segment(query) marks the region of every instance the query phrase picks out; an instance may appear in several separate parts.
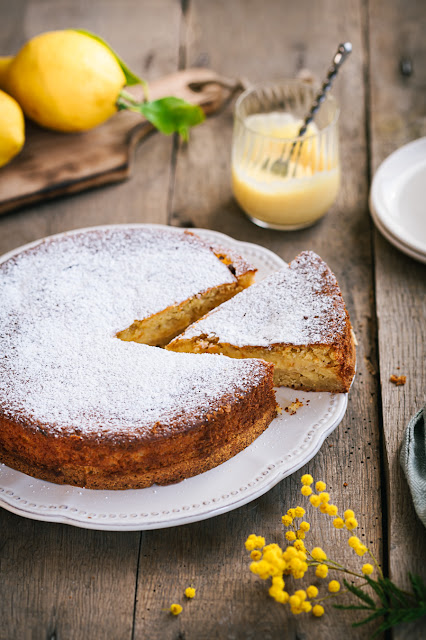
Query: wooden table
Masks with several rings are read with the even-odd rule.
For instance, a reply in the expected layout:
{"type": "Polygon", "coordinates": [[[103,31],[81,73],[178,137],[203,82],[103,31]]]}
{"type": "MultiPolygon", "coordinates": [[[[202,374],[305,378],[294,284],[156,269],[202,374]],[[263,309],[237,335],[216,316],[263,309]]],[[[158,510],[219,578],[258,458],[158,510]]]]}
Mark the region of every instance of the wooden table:
{"type": "MultiPolygon", "coordinates": [[[[184,639],[367,638],[369,631],[350,627],[359,616],[330,609],[320,621],[309,615],[294,616],[268,596],[265,584],[249,573],[244,541],[252,531],[266,536],[268,541],[282,541],[281,514],[300,501],[299,480],[302,471],[326,482],[336,504],[355,509],[360,523],[359,536],[371,546],[386,571],[400,586],[407,585],[407,571],[425,572],[425,531],[414,512],[397,454],[408,419],[424,404],[426,268],[390,246],[372,226],[367,201],[371,175],[388,153],[406,142],[426,134],[424,103],[425,73],[425,6],[414,0],[333,0],[285,2],[278,0],[212,0],[142,0],[76,2],[47,0],[0,0],[0,53],[12,53],[29,37],[52,28],[83,27],[99,33],[109,41],[136,72],[149,79],[192,65],[206,65],[229,77],[246,77],[253,81],[294,76],[304,67],[321,76],[338,41],[351,39],[354,51],[333,89],[341,105],[341,142],[343,182],[337,203],[322,222],[307,230],[287,234],[259,229],[249,222],[234,203],[229,184],[232,107],[193,131],[187,148],[171,137],[153,136],[136,150],[134,174],[130,181],[4,215],[0,220],[0,253],[41,237],[66,230],[106,223],[145,222],[215,229],[242,240],[262,244],[289,261],[302,249],[314,249],[329,263],[338,276],[359,343],[357,373],[344,420],[309,464],[254,502],[222,516],[186,526],[155,531],[119,533],[93,531],[21,518],[4,510],[0,511],[0,558],[1,562],[0,639],[184,639]],[[165,611],[192,582],[198,593],[177,618],[165,611]],[[392,372],[407,375],[407,385],[397,387],[388,382],[392,372]],[[399,62],[407,57],[412,60],[413,74],[402,76],[399,62]]],[[[360,566],[339,532],[325,525],[324,516],[315,511],[310,517],[313,543],[336,548],[334,555],[353,566],[360,566]]],[[[401,639],[422,637],[422,623],[393,630],[392,637],[401,639]]]]}

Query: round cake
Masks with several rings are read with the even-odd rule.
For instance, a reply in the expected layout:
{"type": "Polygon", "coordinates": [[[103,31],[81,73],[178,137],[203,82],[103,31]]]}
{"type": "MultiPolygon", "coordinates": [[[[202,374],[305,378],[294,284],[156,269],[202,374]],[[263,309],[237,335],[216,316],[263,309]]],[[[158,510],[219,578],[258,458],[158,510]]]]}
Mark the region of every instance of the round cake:
{"type": "Polygon", "coordinates": [[[217,251],[190,233],[140,227],[116,227],[70,233],[48,239],[11,257],[0,265],[0,461],[15,469],[49,481],[100,489],[125,489],[172,483],[208,470],[237,454],[263,432],[277,412],[273,385],[273,366],[259,360],[233,360],[221,355],[174,353],[158,347],[193,321],[249,284],[254,269],[236,257],[217,251]]]}

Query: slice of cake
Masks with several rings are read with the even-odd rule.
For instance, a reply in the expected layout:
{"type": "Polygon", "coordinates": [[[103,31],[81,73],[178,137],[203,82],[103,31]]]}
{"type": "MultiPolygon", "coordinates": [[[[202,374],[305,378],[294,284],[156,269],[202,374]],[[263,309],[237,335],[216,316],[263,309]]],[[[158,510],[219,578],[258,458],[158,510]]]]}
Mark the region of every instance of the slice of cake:
{"type": "Polygon", "coordinates": [[[274,383],[278,386],[285,386],[308,391],[347,392],[355,372],[355,342],[349,318],[337,280],[325,262],[313,252],[303,252],[287,266],[240,293],[189,327],[184,333],[173,340],[166,348],[175,351],[201,353],[220,353],[233,358],[261,358],[274,364],[274,383]]]}

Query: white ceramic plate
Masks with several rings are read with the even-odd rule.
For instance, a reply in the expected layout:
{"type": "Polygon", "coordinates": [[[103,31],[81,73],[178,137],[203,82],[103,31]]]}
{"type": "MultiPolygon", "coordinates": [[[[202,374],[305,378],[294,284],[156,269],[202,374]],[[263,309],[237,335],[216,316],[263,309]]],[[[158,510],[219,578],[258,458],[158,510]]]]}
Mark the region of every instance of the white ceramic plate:
{"type": "MultiPolygon", "coordinates": [[[[347,404],[347,394],[309,393],[280,388],[277,392],[278,403],[284,408],[297,398],[304,404],[293,416],[283,411],[254,443],[229,461],[208,472],[167,487],[154,486],[147,489],[119,491],[99,491],[54,484],[33,478],[0,464],[0,506],[19,515],[38,520],[65,523],[80,527],[102,530],[140,530],[164,528],[203,520],[240,507],[265,493],[285,477],[295,472],[315,455],[328,435],[334,430],[343,418],[347,404]]],[[[257,281],[285,264],[277,255],[260,246],[237,241],[217,232],[195,229],[200,236],[237,250],[258,268],[257,281]]],[[[7,254],[2,261],[27,248],[36,245],[38,241],[7,254]]]]}
{"type": "Polygon", "coordinates": [[[399,249],[415,259],[426,262],[426,137],[412,142],[404,146],[393,153],[380,165],[373,179],[370,194],[370,208],[374,222],[379,230],[387,239],[399,249]]]}

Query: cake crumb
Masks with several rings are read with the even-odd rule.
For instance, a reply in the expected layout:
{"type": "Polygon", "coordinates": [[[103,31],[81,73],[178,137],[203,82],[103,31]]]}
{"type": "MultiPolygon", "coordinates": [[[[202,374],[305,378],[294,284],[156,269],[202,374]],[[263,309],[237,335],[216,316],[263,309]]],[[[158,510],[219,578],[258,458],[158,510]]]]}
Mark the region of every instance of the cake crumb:
{"type": "Polygon", "coordinates": [[[282,414],[282,410],[283,411],[281,406],[277,405],[276,410],[277,414],[282,414]]]}
{"type": "Polygon", "coordinates": [[[392,374],[389,379],[390,381],[391,382],[397,386],[401,386],[406,384],[406,376],[404,375],[396,375],[392,374]]]}
{"type": "Polygon", "coordinates": [[[284,409],[284,410],[291,415],[294,415],[299,408],[303,406],[303,403],[296,398],[297,399],[284,409]]]}
{"type": "Polygon", "coordinates": [[[345,481],[343,484],[344,487],[347,487],[348,485],[347,481],[346,483],[345,481]]]}

